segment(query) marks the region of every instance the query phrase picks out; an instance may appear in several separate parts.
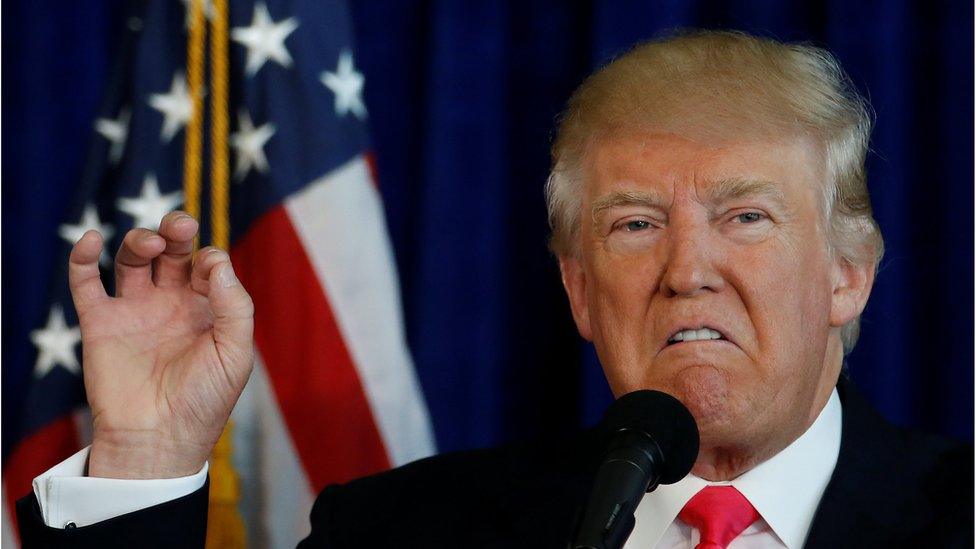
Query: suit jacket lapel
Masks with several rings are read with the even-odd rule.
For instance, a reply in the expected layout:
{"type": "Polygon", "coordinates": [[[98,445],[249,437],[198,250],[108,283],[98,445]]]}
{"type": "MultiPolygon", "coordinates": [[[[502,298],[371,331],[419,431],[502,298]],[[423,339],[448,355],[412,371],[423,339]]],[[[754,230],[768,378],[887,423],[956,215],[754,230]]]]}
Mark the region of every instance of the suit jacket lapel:
{"type": "Polygon", "coordinates": [[[905,475],[903,434],[881,418],[857,392],[852,383],[842,376],[837,386],[843,409],[841,448],[836,467],[816,512],[805,546],[810,548],[865,547],[880,546],[886,538],[896,543],[904,533],[913,531],[932,519],[932,511],[924,499],[917,494],[910,475],[905,475]]]}

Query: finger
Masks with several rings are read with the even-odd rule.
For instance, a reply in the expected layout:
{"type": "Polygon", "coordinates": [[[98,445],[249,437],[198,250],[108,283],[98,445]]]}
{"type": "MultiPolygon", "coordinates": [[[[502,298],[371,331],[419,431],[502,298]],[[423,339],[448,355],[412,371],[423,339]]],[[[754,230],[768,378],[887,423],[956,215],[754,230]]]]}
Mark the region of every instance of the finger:
{"type": "Polygon", "coordinates": [[[143,228],[137,228],[127,232],[120,247],[115,259],[116,287],[116,296],[134,295],[153,286],[152,277],[152,261],[165,249],[165,240],[153,231],[143,228]]]}
{"type": "Polygon", "coordinates": [[[209,296],[210,288],[210,272],[217,263],[230,261],[229,255],[222,249],[212,246],[206,246],[195,253],[191,271],[191,287],[198,293],[204,296],[209,296]]]}
{"type": "MultiPolygon", "coordinates": [[[[237,277],[229,260],[217,261],[210,271],[208,297],[214,317],[213,331],[214,341],[221,356],[221,362],[227,370],[228,376],[235,380],[239,388],[242,388],[250,373],[253,363],[253,331],[254,309],[252,300],[237,277]]],[[[210,254],[215,257],[219,254],[210,254]]]]}
{"type": "Polygon", "coordinates": [[[97,302],[109,298],[100,277],[99,264],[103,243],[101,234],[94,230],[88,230],[73,247],[69,256],[68,272],[69,286],[77,313],[81,316],[85,310],[97,302]]]}
{"type": "Polygon", "coordinates": [[[190,280],[193,241],[199,228],[199,223],[187,213],[180,211],[174,211],[164,216],[160,223],[158,234],[164,238],[166,243],[163,252],[155,259],[152,272],[154,284],[159,287],[177,287],[186,285],[190,280]]]}

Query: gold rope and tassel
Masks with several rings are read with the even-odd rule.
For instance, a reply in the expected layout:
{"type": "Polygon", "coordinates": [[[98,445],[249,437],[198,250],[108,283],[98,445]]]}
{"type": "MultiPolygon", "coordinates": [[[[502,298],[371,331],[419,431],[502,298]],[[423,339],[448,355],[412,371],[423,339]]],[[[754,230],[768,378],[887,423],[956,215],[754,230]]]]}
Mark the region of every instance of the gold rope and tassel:
{"type": "MultiPolygon", "coordinates": [[[[184,147],[184,176],[183,181],[186,211],[195,218],[200,219],[200,195],[202,160],[202,127],[203,121],[202,82],[204,75],[204,51],[205,37],[204,14],[202,0],[193,0],[187,51],[187,82],[192,103],[191,117],[186,127],[186,135],[184,147]]],[[[199,244],[199,236],[195,241],[195,249],[199,244]]]]}
{"type": "MultiPolygon", "coordinates": [[[[228,21],[227,0],[213,0],[210,48],[211,94],[211,227],[212,243],[220,248],[229,249],[230,231],[229,213],[228,94],[228,21]]],[[[232,445],[231,441],[233,422],[229,421],[212,454],[211,483],[208,528],[206,544],[207,549],[236,549],[245,547],[245,528],[238,509],[240,494],[238,477],[232,465],[232,445]]]]}
{"type": "Polygon", "coordinates": [[[213,0],[213,15],[210,54],[211,83],[212,89],[211,104],[211,227],[213,244],[225,249],[229,249],[229,169],[228,146],[229,125],[228,118],[228,89],[229,75],[227,4],[227,0],[213,0]]]}
{"type": "MultiPolygon", "coordinates": [[[[228,94],[228,13],[226,0],[214,0],[211,24],[210,48],[211,122],[210,132],[211,170],[211,244],[229,250],[229,217],[228,94]]],[[[238,477],[232,463],[232,438],[233,423],[229,421],[211,454],[209,504],[206,549],[240,549],[246,547],[245,528],[238,509],[240,494],[238,477]]],[[[193,102],[192,116],[187,126],[184,162],[184,188],[187,212],[199,219],[201,214],[200,197],[202,157],[204,51],[206,27],[203,0],[193,0],[187,64],[188,85],[193,102]]]]}

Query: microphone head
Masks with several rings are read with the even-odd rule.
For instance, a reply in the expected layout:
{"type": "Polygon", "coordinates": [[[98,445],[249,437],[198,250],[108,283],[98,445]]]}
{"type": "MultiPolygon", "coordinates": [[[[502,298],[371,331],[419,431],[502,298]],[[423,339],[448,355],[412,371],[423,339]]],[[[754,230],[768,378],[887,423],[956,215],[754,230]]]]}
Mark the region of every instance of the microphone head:
{"type": "Polygon", "coordinates": [[[635,430],[645,433],[657,444],[664,458],[659,481],[662,485],[675,483],[688,474],[697,458],[699,447],[699,433],[695,420],[687,408],[676,398],[666,393],[652,390],[639,390],[621,396],[607,410],[601,423],[605,433],[610,436],[624,429],[635,430]]]}

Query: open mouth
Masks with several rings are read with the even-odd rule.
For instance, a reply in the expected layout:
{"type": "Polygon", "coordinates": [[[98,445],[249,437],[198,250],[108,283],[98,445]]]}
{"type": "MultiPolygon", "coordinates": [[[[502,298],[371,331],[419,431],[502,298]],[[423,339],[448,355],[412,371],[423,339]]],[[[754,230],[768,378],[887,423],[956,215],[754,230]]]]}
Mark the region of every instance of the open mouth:
{"type": "Polygon", "coordinates": [[[725,336],[717,330],[707,327],[703,327],[696,329],[681,329],[674,334],[668,339],[667,344],[671,345],[683,342],[722,340],[726,340],[725,336]]]}

